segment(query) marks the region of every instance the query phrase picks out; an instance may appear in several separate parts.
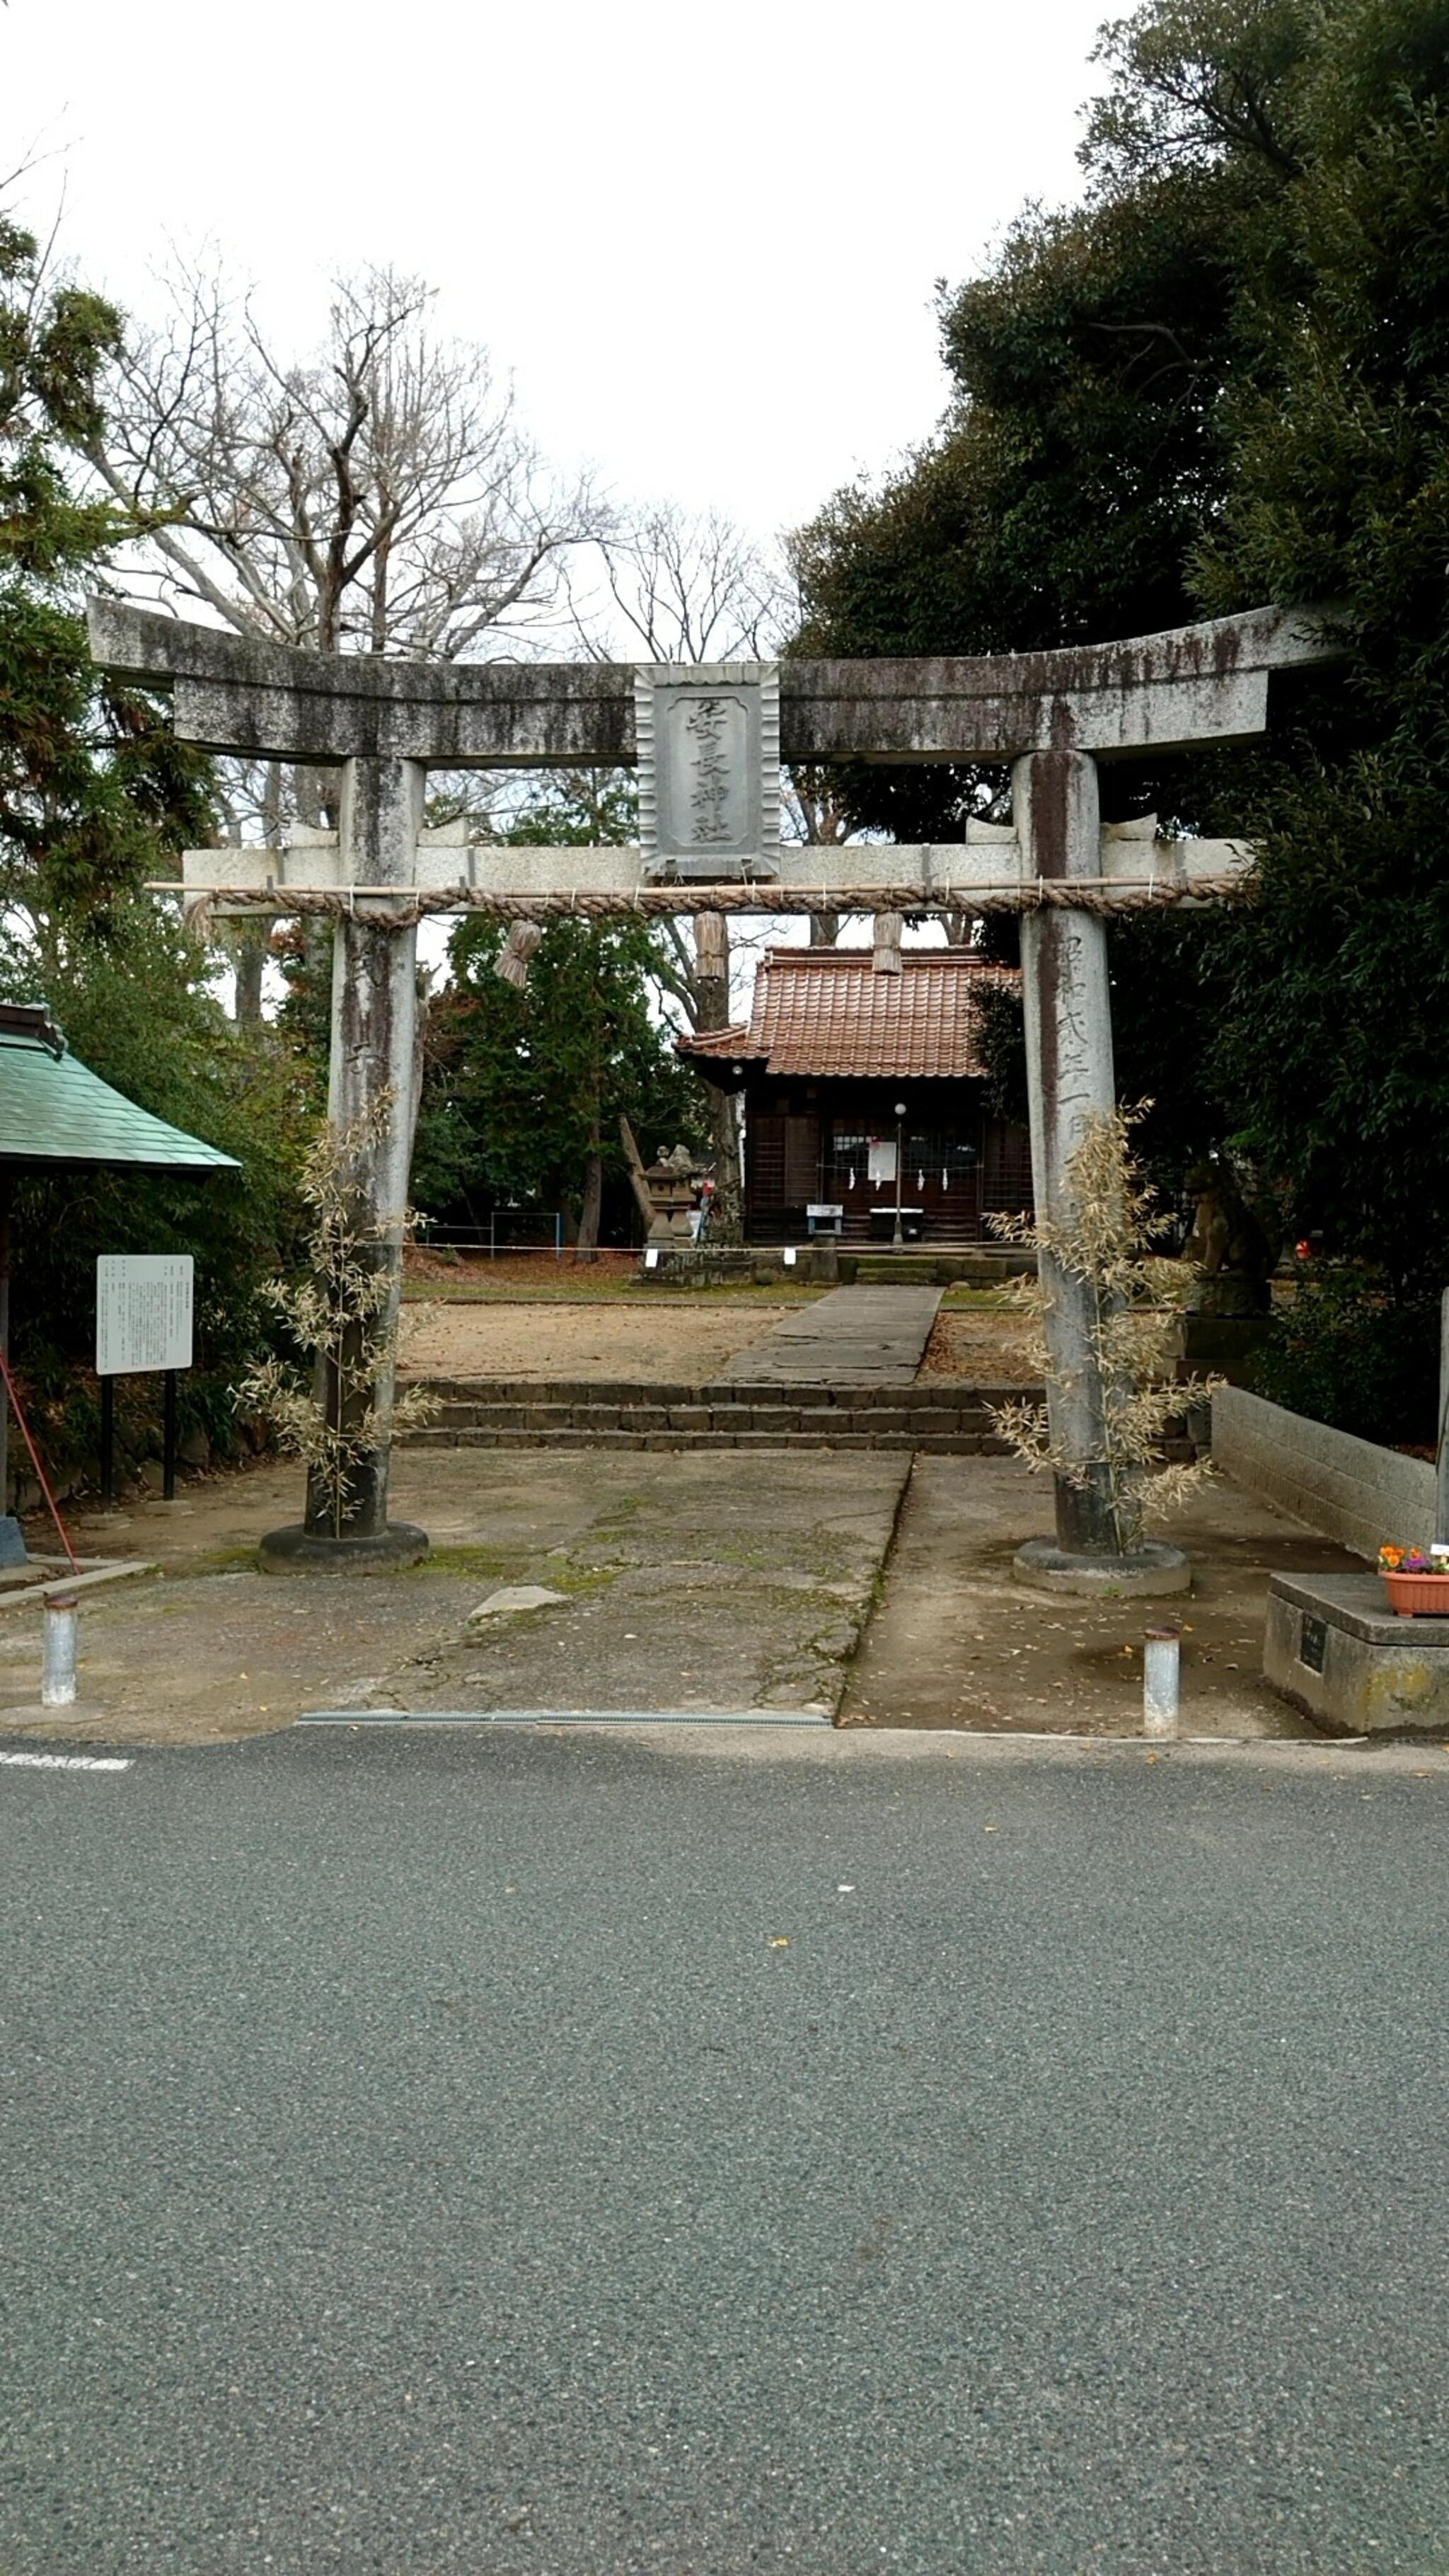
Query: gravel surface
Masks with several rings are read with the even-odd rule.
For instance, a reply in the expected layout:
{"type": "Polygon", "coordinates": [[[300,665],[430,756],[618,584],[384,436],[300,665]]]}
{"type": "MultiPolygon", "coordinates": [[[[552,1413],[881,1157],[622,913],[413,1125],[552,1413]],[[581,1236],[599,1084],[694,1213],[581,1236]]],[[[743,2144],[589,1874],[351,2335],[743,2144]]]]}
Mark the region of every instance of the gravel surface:
{"type": "Polygon", "coordinates": [[[862,1736],[680,1751],[636,1739],[455,1732],[294,1735],[220,1750],[141,1755],[124,1775],[2,1770],[6,2216],[0,2558],[9,2576],[344,2570],[355,2576],[867,2576],[1347,2576],[1445,2566],[1444,1765],[1286,1747],[1211,1759],[911,1741],[909,1760],[862,1736]]]}
{"type": "Polygon", "coordinates": [[[697,1308],[526,1303],[453,1304],[413,1301],[403,1309],[400,1352],[407,1373],[569,1381],[593,1379],[626,1382],[706,1383],[733,1354],[759,1339],[790,1310],[785,1306],[751,1304],[734,1311],[701,1305],[697,1308]]]}

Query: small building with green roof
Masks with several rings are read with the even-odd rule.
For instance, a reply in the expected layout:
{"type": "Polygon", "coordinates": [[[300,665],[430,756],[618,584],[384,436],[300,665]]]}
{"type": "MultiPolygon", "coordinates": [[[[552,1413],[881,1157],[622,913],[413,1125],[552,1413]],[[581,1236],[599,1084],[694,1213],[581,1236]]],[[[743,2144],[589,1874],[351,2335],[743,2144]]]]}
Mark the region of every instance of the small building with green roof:
{"type": "MultiPolygon", "coordinates": [[[[8,1359],[10,1339],[10,1177],[19,1170],[39,1173],[86,1167],[201,1173],[242,1169],[237,1159],[147,1112],[70,1055],[44,1004],[0,1004],[0,1349],[8,1359]]],[[[3,1511],[8,1495],[8,1399],[0,1383],[0,1565],[24,1562],[25,1550],[18,1524],[3,1511]]]]}

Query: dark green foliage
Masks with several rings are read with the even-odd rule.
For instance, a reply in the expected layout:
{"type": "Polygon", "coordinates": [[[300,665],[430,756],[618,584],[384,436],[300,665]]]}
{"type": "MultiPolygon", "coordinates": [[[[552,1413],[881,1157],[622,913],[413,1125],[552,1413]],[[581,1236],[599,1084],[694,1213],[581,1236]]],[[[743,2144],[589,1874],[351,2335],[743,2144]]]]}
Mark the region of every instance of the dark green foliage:
{"type": "MultiPolygon", "coordinates": [[[[427,1213],[478,1222],[490,1205],[512,1201],[578,1214],[589,1156],[597,1148],[605,1165],[605,1233],[633,1231],[618,1116],[628,1116],[646,1158],[661,1144],[703,1142],[701,1086],[674,1056],[671,1031],[659,1021],[652,996],[657,957],[648,928],[627,920],[595,924],[567,917],[550,924],[531,962],[526,991],[503,982],[494,969],[506,933],[499,923],[476,916],[460,924],[449,944],[453,981],[429,1006],[425,1081],[413,1175],[414,1202],[427,1213]]],[[[626,841],[634,825],[633,782],[616,774],[584,772],[551,782],[520,813],[507,837],[514,843],[562,847],[626,841]]]]}
{"type": "Polygon", "coordinates": [[[96,423],[96,378],[121,329],[113,308],[73,288],[46,293],[30,237],[0,217],[0,899],[25,906],[40,924],[55,914],[103,935],[110,905],[155,870],[161,847],[207,837],[207,765],[173,740],[154,703],[141,691],[99,679],[89,661],[81,609],[86,577],[94,577],[103,552],[128,531],[112,508],[75,499],[62,461],[64,441],[87,434],[96,423]]]}
{"type": "MultiPolygon", "coordinates": [[[[841,494],[799,540],[806,651],[974,652],[1133,632],[1271,599],[1332,602],[1350,658],[1334,675],[1275,683],[1268,743],[1207,758],[1103,768],[1104,796],[1207,832],[1252,833],[1262,854],[1256,900],[1209,918],[1120,924],[1111,934],[1119,1093],[1157,1103],[1143,1143],[1169,1187],[1201,1153],[1230,1146],[1254,1167],[1295,1231],[1315,1230],[1330,1257],[1368,1264],[1410,1334],[1449,1269],[1449,1173],[1436,1141],[1449,1121],[1449,948],[1441,848],[1449,772],[1449,8],[1439,0],[1157,0],[1103,32],[1110,84],[1087,122],[1088,203],[1065,217],[1027,210],[991,273],[942,300],[943,332],[958,399],[941,432],[883,492],[841,494]]],[[[862,817],[917,832],[949,830],[965,799],[1002,782],[901,773],[859,781],[862,817]]],[[[1000,1014],[1003,1084],[1018,1041],[1000,1014]]]]}
{"type": "Polygon", "coordinates": [[[1276,1317],[1272,1335],[1254,1364],[1253,1387],[1271,1401],[1374,1442],[1432,1446],[1436,1435],[1438,1352],[1438,1305],[1433,1299],[1394,1297],[1381,1277],[1351,1265],[1309,1276],[1291,1306],[1276,1317]]]}
{"type": "Polygon", "coordinates": [[[1328,1248],[1374,1261],[1402,1299],[1427,1299],[1449,1274],[1449,1173],[1434,1141],[1449,1110],[1449,1065],[1439,1039],[1449,1012],[1449,900],[1441,851],[1449,771],[1449,9],[1439,0],[1340,0],[1297,72],[1287,128],[1301,168],[1281,207],[1282,228],[1303,284],[1294,305],[1244,291],[1245,323],[1258,351],[1256,378],[1231,390],[1234,478],[1197,558],[1208,605],[1248,593],[1333,599],[1353,654],[1334,730],[1317,724],[1263,801],[1260,900],[1225,936],[1230,1008],[1215,1059],[1220,1086],[1252,1148],[1286,1178],[1300,1220],[1321,1228],[1328,1248]]]}
{"type": "MultiPolygon", "coordinates": [[[[647,1159],[658,1143],[701,1142],[698,1085],[673,1056],[671,1038],[653,1013],[649,979],[654,956],[646,928],[626,921],[594,924],[566,918],[550,925],[531,963],[528,989],[522,993],[501,980],[493,968],[505,934],[499,924],[475,918],[460,925],[449,946],[455,982],[430,1007],[428,1072],[412,1188],[417,1205],[435,1214],[510,1200],[578,1212],[587,1160],[597,1144],[608,1174],[626,1170],[617,1118],[628,1115],[647,1159]]],[[[616,1220],[626,1209],[615,1196],[616,1220]]]]}
{"type": "MultiPolygon", "coordinates": [[[[941,434],[877,495],[859,488],[839,495],[794,542],[804,613],[797,651],[864,654],[989,653],[1150,631],[1194,616],[1187,561],[1223,474],[1218,392],[1232,364],[1232,281],[1228,250],[1243,190],[1224,172],[1184,170],[1155,180],[1132,198],[1063,217],[1030,212],[1013,228],[994,272],[941,299],[943,344],[958,396],[941,434]]],[[[1005,787],[1002,774],[931,768],[856,772],[851,791],[858,818],[912,838],[958,834],[963,813],[1005,787]]],[[[1127,794],[1126,811],[1163,801],[1156,773],[1104,779],[1127,794]]]]}
{"type": "Polygon", "coordinates": [[[284,1045],[309,1072],[317,1093],[319,1110],[325,1101],[330,1057],[333,942],[331,927],[325,920],[305,918],[276,926],[270,942],[270,955],[281,976],[283,989],[274,1024],[284,1045]]]}
{"type": "Polygon", "coordinates": [[[1225,1005],[1211,1060],[1240,1145],[1281,1184],[1294,1233],[1315,1231],[1330,1251],[1372,1261],[1404,1296],[1429,1295],[1449,1274],[1449,1163],[1440,1140],[1449,1105],[1443,1034],[1449,1023],[1449,888],[1426,798],[1418,817],[1386,761],[1369,757],[1335,773],[1309,772],[1279,810],[1284,818],[1266,841],[1261,887],[1251,914],[1227,921],[1214,944],[1225,981],[1225,1005]]]}
{"type": "Polygon", "coordinates": [[[1020,993],[1001,985],[985,985],[975,994],[972,1005],[978,1032],[978,1050],[987,1068],[986,1100],[990,1115],[1025,1126],[1028,1116],[1025,1038],[1020,993]]]}
{"type": "MultiPolygon", "coordinates": [[[[289,1243],[301,1102],[295,1072],[268,1034],[236,1032],[205,989],[206,961],[140,888],[148,877],[174,873],[174,851],[210,836],[208,764],[173,739],[159,707],[143,692],[99,679],[87,653],[82,597],[126,527],[113,510],[75,498],[64,448],[97,427],[97,375],[121,328],[113,309],[74,287],[48,291],[30,238],[0,218],[0,993],[7,999],[45,1000],[82,1062],[146,1108],[242,1159],[239,1178],[70,1173],[16,1184],[14,1227],[14,1352],[52,1470],[95,1448],[94,1265],[98,1252],[191,1250],[197,1261],[197,1367],[184,1383],[183,1412],[225,1446],[235,1437],[228,1388],[257,1335],[254,1285],[289,1243]]],[[[127,1382],[120,1409],[123,1424],[159,1408],[160,1385],[127,1382]]]]}
{"type": "MultiPolygon", "coordinates": [[[[52,1179],[25,1177],[16,1184],[13,1227],[15,1354],[26,1388],[44,1423],[51,1462],[94,1450],[97,1395],[93,1377],[95,1259],[100,1252],[191,1252],[196,1260],[196,1362],[183,1384],[183,1420],[198,1420],[223,1450],[236,1440],[230,1390],[243,1359],[266,1334],[256,1284],[294,1249],[296,1220],[294,1185],[311,1104],[295,1067],[275,1043],[233,1027],[201,984],[205,960],[186,949],[169,920],[143,897],[116,912],[105,944],[78,944],[71,961],[53,970],[47,999],[75,1054],[143,1108],[239,1157],[242,1173],[198,1176],[70,1170],[52,1179]]],[[[161,1388],[151,1382],[128,1389],[132,1413],[158,1422],[161,1388]]],[[[0,960],[3,998],[20,998],[14,957],[0,960]]]]}
{"type": "Polygon", "coordinates": [[[1310,48],[1311,20],[1300,0],[1157,0],[1157,4],[1103,27],[1094,59],[1110,64],[1114,78],[1090,111],[1081,156],[1101,195],[1128,194],[1143,181],[1183,165],[1197,169],[1232,162],[1282,177],[1295,176],[1300,166],[1297,140],[1289,124],[1291,85],[1310,48]]]}

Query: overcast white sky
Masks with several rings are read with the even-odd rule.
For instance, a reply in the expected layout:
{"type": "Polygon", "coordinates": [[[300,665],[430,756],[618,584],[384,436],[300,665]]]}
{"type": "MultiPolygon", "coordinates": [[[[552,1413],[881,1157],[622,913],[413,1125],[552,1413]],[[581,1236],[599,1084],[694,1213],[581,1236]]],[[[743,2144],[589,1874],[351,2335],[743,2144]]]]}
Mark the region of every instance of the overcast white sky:
{"type": "Polygon", "coordinates": [[[149,271],[168,249],[217,251],[250,282],[273,329],[305,341],[322,318],[329,272],[362,262],[390,263],[438,286],[444,325],[489,345],[539,443],[564,467],[590,461],[618,499],[714,505],[763,538],[810,515],[836,486],[926,434],[946,398],[932,311],[933,279],[968,275],[1024,199],[1075,195],[1078,107],[1096,78],[1085,60],[1108,0],[1028,0],[949,7],[908,0],[740,0],[691,8],[664,0],[570,0],[464,7],[455,0],[132,0],[12,0],[0,13],[0,166],[13,169],[36,146],[52,155],[10,194],[15,213],[44,226],[65,189],[62,244],[88,278],[136,310],[156,301],[149,271]]]}

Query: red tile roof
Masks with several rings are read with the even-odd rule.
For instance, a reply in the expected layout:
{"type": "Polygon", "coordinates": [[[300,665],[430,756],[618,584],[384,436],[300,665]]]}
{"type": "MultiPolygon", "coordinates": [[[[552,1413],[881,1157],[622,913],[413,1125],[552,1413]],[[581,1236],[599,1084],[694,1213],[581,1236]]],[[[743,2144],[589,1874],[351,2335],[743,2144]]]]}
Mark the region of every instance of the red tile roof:
{"type": "Polygon", "coordinates": [[[985,1072],[976,1050],[976,997],[986,986],[1016,985],[1019,970],[986,964],[975,951],[945,948],[904,949],[901,974],[875,973],[870,949],[786,947],[768,950],[757,975],[750,1024],[679,1039],[679,1052],[686,1057],[762,1064],[774,1075],[957,1079],[979,1077],[985,1072]]]}

